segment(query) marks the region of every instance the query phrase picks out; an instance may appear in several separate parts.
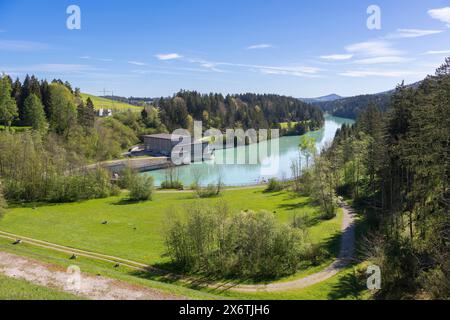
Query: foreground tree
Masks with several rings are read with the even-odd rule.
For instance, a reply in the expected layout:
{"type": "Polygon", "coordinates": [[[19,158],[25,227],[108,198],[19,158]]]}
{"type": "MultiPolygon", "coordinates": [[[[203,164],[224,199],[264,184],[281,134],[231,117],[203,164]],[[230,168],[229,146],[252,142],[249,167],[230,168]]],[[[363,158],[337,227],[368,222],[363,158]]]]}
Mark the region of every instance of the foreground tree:
{"type": "Polygon", "coordinates": [[[11,127],[12,123],[18,116],[18,111],[15,99],[11,96],[12,90],[10,80],[9,78],[3,75],[0,79],[0,123],[1,123],[8,127],[11,127]]]}
{"type": "Polygon", "coordinates": [[[58,134],[63,135],[67,137],[70,133],[70,129],[77,123],[77,109],[74,101],[74,97],[67,87],[61,84],[57,83],[52,83],[50,86],[50,111],[51,115],[50,122],[50,128],[58,134]]]}

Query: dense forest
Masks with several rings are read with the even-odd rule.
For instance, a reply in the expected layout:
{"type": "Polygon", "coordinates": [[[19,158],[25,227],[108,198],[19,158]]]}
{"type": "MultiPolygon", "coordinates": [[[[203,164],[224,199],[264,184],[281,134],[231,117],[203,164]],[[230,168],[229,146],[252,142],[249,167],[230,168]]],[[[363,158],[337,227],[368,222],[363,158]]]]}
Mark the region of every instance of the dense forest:
{"type": "Polygon", "coordinates": [[[337,134],[332,146],[318,158],[319,169],[327,178],[328,183],[339,193],[351,197],[364,213],[365,240],[361,248],[364,260],[368,260],[382,268],[382,290],[376,295],[380,298],[423,298],[450,299],[450,191],[449,187],[450,175],[450,58],[432,75],[415,88],[399,85],[394,92],[387,111],[373,103],[369,103],[354,126],[344,126],[337,134]]]}
{"type": "Polygon", "coordinates": [[[381,110],[385,111],[389,105],[391,97],[391,93],[381,93],[383,94],[367,95],[363,95],[352,97],[344,98],[332,101],[318,102],[313,103],[320,107],[323,111],[331,114],[335,116],[346,118],[356,119],[361,112],[371,103],[376,104],[381,110]]]}
{"type": "Polygon", "coordinates": [[[321,128],[324,123],[323,113],[320,109],[300,101],[294,98],[276,95],[262,95],[252,94],[230,95],[224,96],[220,94],[201,94],[197,92],[181,91],[173,97],[158,99],[156,105],[160,111],[160,118],[170,131],[181,127],[189,128],[194,120],[202,120],[206,128],[212,127],[222,130],[229,128],[258,129],[267,128],[280,128],[280,123],[287,122],[300,123],[295,129],[300,134],[321,128]]]}

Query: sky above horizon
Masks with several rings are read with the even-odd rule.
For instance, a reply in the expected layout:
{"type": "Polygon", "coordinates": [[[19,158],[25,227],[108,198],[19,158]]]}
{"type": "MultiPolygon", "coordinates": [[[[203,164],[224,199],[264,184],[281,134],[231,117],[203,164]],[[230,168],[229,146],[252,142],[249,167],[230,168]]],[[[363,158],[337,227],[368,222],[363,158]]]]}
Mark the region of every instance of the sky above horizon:
{"type": "Polygon", "coordinates": [[[171,95],[181,89],[203,92],[238,93],[273,93],[298,97],[316,97],[333,93],[343,96],[382,92],[393,88],[402,81],[413,83],[432,73],[450,54],[450,1],[436,0],[419,1],[391,0],[296,1],[292,0],[233,0],[221,1],[207,0],[173,1],[104,0],[88,1],[44,0],[40,1],[0,0],[0,71],[22,79],[28,73],[47,79],[60,78],[88,93],[102,96],[103,92],[123,96],[157,97],[171,95]],[[81,11],[81,30],[69,30],[65,24],[70,15],[65,12],[70,5],[78,5],[81,11]],[[370,5],[377,5],[381,11],[381,29],[372,30],[367,27],[368,14],[367,10],[370,5]]]}

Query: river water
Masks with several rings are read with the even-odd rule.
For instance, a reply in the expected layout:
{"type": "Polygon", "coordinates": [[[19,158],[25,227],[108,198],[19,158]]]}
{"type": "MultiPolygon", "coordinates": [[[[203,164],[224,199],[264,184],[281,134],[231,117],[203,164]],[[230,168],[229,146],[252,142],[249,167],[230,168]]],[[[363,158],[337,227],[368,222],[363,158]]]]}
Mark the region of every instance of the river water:
{"type": "MultiPolygon", "coordinates": [[[[299,150],[300,136],[278,138],[279,147],[278,151],[270,146],[276,141],[270,141],[259,144],[255,144],[248,146],[244,146],[231,149],[221,150],[215,152],[215,159],[207,162],[178,167],[176,170],[180,180],[187,188],[195,179],[194,177],[202,176],[200,180],[202,185],[206,185],[210,183],[217,183],[220,176],[225,186],[243,186],[256,184],[271,178],[288,179],[292,176],[291,167],[292,161],[298,161],[299,157],[299,150]],[[268,152],[260,152],[266,156],[257,156],[261,159],[255,164],[221,164],[228,163],[240,156],[248,158],[248,153],[266,150],[261,147],[267,147],[268,152]]],[[[325,120],[325,126],[321,129],[307,134],[314,137],[318,151],[328,144],[333,141],[337,130],[344,124],[353,124],[353,120],[326,115],[325,120]]],[[[166,181],[166,170],[158,170],[145,173],[154,177],[156,186],[160,186],[161,182],[166,181]]],[[[305,163],[305,159],[302,159],[302,163],[305,163]]]]}

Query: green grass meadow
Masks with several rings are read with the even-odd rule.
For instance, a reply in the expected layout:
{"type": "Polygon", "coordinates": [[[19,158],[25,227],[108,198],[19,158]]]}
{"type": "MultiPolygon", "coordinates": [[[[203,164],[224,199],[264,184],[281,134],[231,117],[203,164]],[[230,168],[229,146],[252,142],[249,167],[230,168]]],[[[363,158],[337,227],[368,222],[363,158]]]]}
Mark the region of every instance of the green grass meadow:
{"type": "Polygon", "coordinates": [[[209,199],[197,199],[191,192],[177,193],[156,193],[151,201],[136,203],[122,202],[123,197],[115,197],[70,204],[33,206],[14,208],[10,210],[0,222],[0,230],[62,245],[116,256],[148,264],[155,264],[167,262],[163,255],[165,250],[164,239],[164,231],[171,213],[178,211],[182,213],[184,208],[198,203],[202,205],[212,205],[220,201],[226,201],[232,212],[238,212],[244,210],[267,210],[274,213],[281,221],[288,223],[292,221],[294,213],[305,213],[312,217],[313,224],[310,228],[310,236],[312,241],[316,243],[327,240],[332,236],[338,233],[340,229],[341,215],[332,220],[323,221],[316,218],[320,213],[319,207],[311,205],[309,198],[298,197],[289,192],[269,193],[264,193],[262,188],[235,190],[225,191],[221,197],[209,199]],[[102,221],[108,221],[108,225],[103,225],[102,221]]]}
{"type": "Polygon", "coordinates": [[[123,111],[129,110],[140,111],[142,110],[142,107],[140,107],[121,102],[99,97],[93,95],[82,93],[81,92],[81,96],[84,101],[88,100],[87,99],[87,98],[91,98],[91,99],[94,104],[95,109],[98,110],[102,108],[105,109],[109,109],[123,111]]]}
{"type": "MultiPolygon", "coordinates": [[[[156,192],[152,201],[133,203],[124,202],[125,194],[121,196],[69,204],[36,204],[23,207],[10,208],[7,213],[0,222],[0,230],[66,246],[115,256],[153,265],[166,263],[164,239],[164,231],[171,213],[177,212],[183,213],[185,208],[192,205],[213,205],[220,201],[226,201],[232,213],[247,210],[264,210],[274,213],[281,222],[291,224],[294,214],[307,214],[311,219],[309,230],[311,241],[315,243],[324,243],[331,254],[330,259],[318,266],[299,271],[297,274],[278,281],[287,281],[300,278],[321,270],[327,266],[336,255],[339,249],[339,239],[343,213],[340,210],[336,218],[326,221],[320,219],[321,212],[320,208],[312,204],[309,198],[299,196],[288,191],[273,193],[265,193],[263,187],[250,189],[232,189],[224,191],[220,197],[208,199],[197,199],[192,192],[156,192]],[[106,225],[101,223],[108,220],[106,225]]],[[[220,298],[245,299],[326,299],[340,281],[341,275],[309,288],[280,293],[262,293],[246,294],[228,291],[224,292],[202,288],[188,288],[181,282],[168,282],[155,276],[141,273],[122,267],[115,269],[110,263],[79,257],[76,262],[84,272],[101,275],[126,281],[132,283],[147,286],[197,299],[216,299],[220,298]]],[[[66,254],[24,244],[17,246],[11,245],[11,241],[0,239],[0,250],[10,252],[67,267],[73,263],[66,254]]]]}
{"type": "Polygon", "coordinates": [[[80,299],[80,297],[59,291],[55,289],[40,286],[30,283],[26,281],[12,278],[6,277],[0,274],[0,300],[76,300],[80,299]]]}

